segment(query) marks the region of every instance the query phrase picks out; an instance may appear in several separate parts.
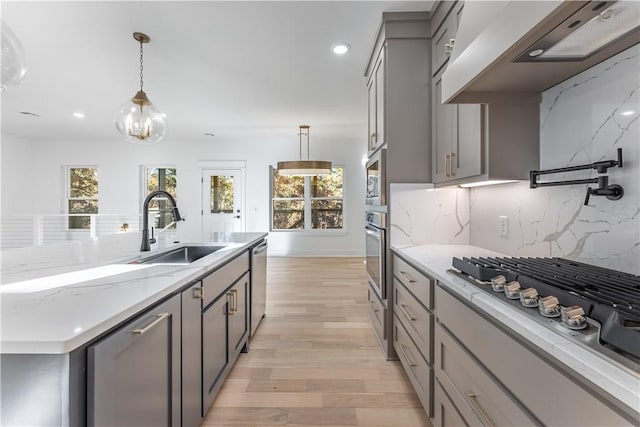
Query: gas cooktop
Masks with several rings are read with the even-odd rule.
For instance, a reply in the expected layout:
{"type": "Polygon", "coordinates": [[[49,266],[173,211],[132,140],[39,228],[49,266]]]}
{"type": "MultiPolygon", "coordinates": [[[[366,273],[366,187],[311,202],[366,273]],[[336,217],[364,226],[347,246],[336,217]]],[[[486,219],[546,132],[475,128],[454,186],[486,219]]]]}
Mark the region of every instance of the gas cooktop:
{"type": "Polygon", "coordinates": [[[611,358],[636,371],[640,365],[640,276],[620,272],[561,258],[454,258],[452,273],[462,277],[486,291],[526,312],[542,324],[611,358]]]}

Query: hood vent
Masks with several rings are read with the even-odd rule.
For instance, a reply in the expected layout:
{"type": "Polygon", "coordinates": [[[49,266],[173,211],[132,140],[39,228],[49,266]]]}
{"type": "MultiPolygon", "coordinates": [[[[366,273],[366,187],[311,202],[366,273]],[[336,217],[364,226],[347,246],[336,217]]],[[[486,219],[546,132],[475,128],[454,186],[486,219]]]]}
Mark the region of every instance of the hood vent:
{"type": "Polygon", "coordinates": [[[459,19],[458,31],[449,62],[442,78],[442,101],[448,103],[540,103],[541,92],[635,45],[640,43],[640,1],[570,1],[552,0],[542,1],[512,0],[495,2],[487,1],[466,1],[459,19]]]}
{"type": "Polygon", "coordinates": [[[614,41],[634,30],[640,28],[640,2],[634,1],[592,1],[583,7],[534,44],[514,61],[519,62],[564,61],[581,61],[604,48],[614,41]]]}

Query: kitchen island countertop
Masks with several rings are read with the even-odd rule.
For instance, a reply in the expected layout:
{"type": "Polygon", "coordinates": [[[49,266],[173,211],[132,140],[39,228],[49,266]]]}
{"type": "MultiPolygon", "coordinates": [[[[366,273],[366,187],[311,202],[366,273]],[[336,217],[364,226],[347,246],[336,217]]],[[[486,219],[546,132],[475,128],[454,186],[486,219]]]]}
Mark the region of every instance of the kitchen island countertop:
{"type": "Polygon", "coordinates": [[[6,250],[0,253],[2,258],[0,294],[0,354],[61,354],[68,353],[89,342],[134,315],[160,301],[196,279],[208,273],[265,238],[267,233],[254,232],[250,233],[214,233],[190,236],[177,243],[171,238],[158,240],[150,252],[139,252],[140,233],[126,233],[79,241],[63,242],[45,246],[6,250]],[[189,264],[130,264],[136,261],[173,248],[189,245],[219,245],[225,248],[189,264]]]}
{"type": "Polygon", "coordinates": [[[508,330],[532,344],[549,359],[556,361],[572,370],[609,394],[616,400],[636,413],[640,415],[640,373],[611,361],[569,340],[549,329],[544,327],[506,303],[486,293],[467,281],[448,272],[451,267],[453,257],[488,257],[505,255],[478,247],[465,245],[439,245],[401,246],[392,246],[392,250],[424,273],[436,279],[445,287],[508,330]]]}

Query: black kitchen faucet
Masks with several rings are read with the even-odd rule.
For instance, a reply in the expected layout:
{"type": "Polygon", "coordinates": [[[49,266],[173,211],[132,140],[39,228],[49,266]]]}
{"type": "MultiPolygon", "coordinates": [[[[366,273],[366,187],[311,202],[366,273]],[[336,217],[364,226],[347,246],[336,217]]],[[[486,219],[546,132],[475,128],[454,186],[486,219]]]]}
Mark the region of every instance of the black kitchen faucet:
{"type": "Polygon", "coordinates": [[[172,211],[173,220],[177,222],[182,220],[182,218],[177,207],[175,199],[166,191],[159,190],[151,193],[147,196],[143,203],[143,221],[142,234],[141,251],[150,251],[149,227],[148,222],[148,214],[149,204],[152,199],[158,196],[164,197],[168,199],[172,206],[171,213],[172,211]]]}

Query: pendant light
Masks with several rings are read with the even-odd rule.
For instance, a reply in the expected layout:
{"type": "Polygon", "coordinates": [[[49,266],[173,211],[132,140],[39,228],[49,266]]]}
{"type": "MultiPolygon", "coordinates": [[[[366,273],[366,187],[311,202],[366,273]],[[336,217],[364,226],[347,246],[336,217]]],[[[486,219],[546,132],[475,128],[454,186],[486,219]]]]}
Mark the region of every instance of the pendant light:
{"type": "Polygon", "coordinates": [[[292,175],[307,176],[326,175],[331,174],[332,165],[330,161],[321,161],[309,160],[309,133],[310,125],[299,125],[299,138],[300,160],[296,161],[286,161],[278,162],[277,168],[280,175],[292,175]],[[307,144],[307,160],[302,160],[302,139],[303,135],[306,136],[307,144]]]}
{"type": "Polygon", "coordinates": [[[9,88],[17,86],[22,83],[27,71],[25,60],[25,56],[19,40],[16,36],[6,24],[2,21],[1,38],[1,80],[0,91],[3,92],[9,88]]]}
{"type": "Polygon", "coordinates": [[[150,38],[146,34],[135,32],[132,37],[140,43],[140,89],[133,98],[122,106],[116,118],[115,124],[117,129],[127,142],[146,144],[156,143],[164,137],[165,131],[165,123],[161,113],[150,101],[143,89],[143,44],[149,42],[150,38]]]}

